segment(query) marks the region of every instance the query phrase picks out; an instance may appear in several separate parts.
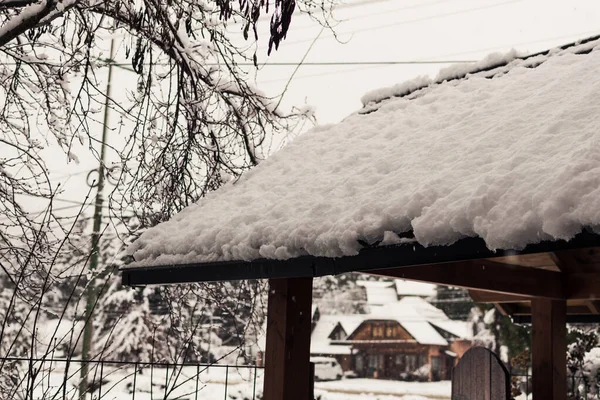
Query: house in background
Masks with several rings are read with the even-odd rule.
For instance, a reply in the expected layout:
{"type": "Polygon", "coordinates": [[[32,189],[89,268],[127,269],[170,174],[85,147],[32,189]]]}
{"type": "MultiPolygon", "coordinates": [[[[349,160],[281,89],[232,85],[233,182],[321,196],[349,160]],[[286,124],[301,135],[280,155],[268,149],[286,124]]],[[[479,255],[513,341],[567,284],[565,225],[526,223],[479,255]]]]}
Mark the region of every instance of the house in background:
{"type": "Polygon", "coordinates": [[[436,296],[436,285],[432,284],[413,281],[409,281],[401,279],[396,279],[388,281],[379,281],[359,280],[356,282],[359,287],[363,287],[365,291],[368,306],[379,306],[395,302],[407,296],[415,296],[427,299],[432,298],[436,296]]]}
{"type": "MultiPolygon", "coordinates": [[[[439,380],[450,379],[451,370],[458,360],[471,346],[471,333],[467,322],[450,320],[444,313],[419,296],[405,296],[398,300],[374,306],[369,314],[343,315],[323,315],[315,322],[311,337],[311,355],[335,357],[341,365],[344,371],[352,370],[360,377],[406,380],[439,380]]],[[[378,295],[373,298],[378,302],[382,299],[378,295]]],[[[372,284],[371,289],[379,286],[372,284]]]]}

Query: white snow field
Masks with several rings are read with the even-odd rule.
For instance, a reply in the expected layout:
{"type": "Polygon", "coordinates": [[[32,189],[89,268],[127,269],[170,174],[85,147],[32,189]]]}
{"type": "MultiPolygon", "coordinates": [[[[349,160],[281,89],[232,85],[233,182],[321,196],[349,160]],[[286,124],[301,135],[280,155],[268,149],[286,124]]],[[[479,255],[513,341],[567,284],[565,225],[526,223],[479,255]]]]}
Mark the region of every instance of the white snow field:
{"type": "MultiPolygon", "coordinates": [[[[284,259],[305,255],[335,257],[358,254],[363,242],[392,244],[412,241],[395,235],[413,230],[417,242],[425,246],[451,244],[464,237],[482,237],[490,249],[519,249],[542,240],[569,239],[586,227],[599,231],[600,223],[600,84],[597,74],[600,63],[599,41],[526,59],[513,59],[508,65],[455,80],[435,83],[408,95],[370,103],[365,108],[336,125],[306,133],[244,175],[179,213],[171,220],[146,231],[129,249],[136,261],[132,266],[166,265],[227,260],[284,259]],[[582,49],[594,49],[588,54],[574,54],[582,49]]],[[[459,73],[454,69],[445,72],[454,78],[459,73]]],[[[380,99],[373,93],[365,100],[380,99]]],[[[513,53],[503,59],[512,60],[513,53]]]]}
{"type": "Polygon", "coordinates": [[[386,380],[364,379],[350,379],[338,381],[319,382],[314,385],[316,389],[333,392],[366,396],[363,398],[383,398],[381,396],[396,396],[407,400],[427,398],[428,399],[450,399],[451,391],[451,381],[429,382],[407,382],[386,380]]]}
{"type": "MultiPolygon", "coordinates": [[[[252,400],[262,394],[263,378],[263,369],[258,369],[255,381],[253,369],[229,369],[226,380],[225,367],[212,367],[208,370],[200,370],[197,381],[196,376],[198,370],[194,367],[184,367],[176,372],[164,368],[144,369],[142,373],[134,374],[133,368],[117,368],[105,366],[103,372],[103,384],[101,388],[97,385],[89,398],[97,398],[107,400],[154,400],[159,399],[182,400],[212,400],[216,399],[235,400],[252,400]]],[[[367,379],[315,382],[315,395],[320,396],[322,400],[421,400],[450,399],[450,382],[404,382],[367,379]]],[[[54,368],[50,374],[41,374],[35,384],[34,399],[63,398],[64,368],[54,368]]],[[[77,384],[79,376],[78,372],[73,370],[68,376],[64,399],[77,399],[77,384]]],[[[95,378],[99,382],[99,371],[93,369],[95,378]]]]}

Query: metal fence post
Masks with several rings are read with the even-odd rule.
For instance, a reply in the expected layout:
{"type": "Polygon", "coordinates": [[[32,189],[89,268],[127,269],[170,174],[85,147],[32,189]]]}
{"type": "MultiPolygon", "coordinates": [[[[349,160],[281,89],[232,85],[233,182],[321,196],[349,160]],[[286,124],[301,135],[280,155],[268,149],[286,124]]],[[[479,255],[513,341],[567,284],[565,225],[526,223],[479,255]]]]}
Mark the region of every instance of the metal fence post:
{"type": "Polygon", "coordinates": [[[198,400],[198,393],[199,379],[200,367],[199,365],[195,366],[197,367],[195,390],[195,400],[198,400]]]}
{"type": "Polygon", "coordinates": [[[167,399],[168,381],[169,365],[167,362],[166,366],[165,379],[165,385],[164,396],[165,400],[167,399]]]}
{"type": "Polygon", "coordinates": [[[102,390],[103,376],[103,372],[104,362],[102,359],[100,362],[100,375],[99,386],[99,390],[98,399],[101,399],[102,397],[102,390]]]}
{"type": "Polygon", "coordinates": [[[154,365],[151,361],[150,368],[150,397],[152,400],[153,396],[153,365],[154,365]]]}
{"type": "Polygon", "coordinates": [[[253,395],[252,400],[256,400],[256,390],[257,372],[257,367],[258,366],[254,365],[254,376],[253,391],[253,395]]]}
{"type": "Polygon", "coordinates": [[[134,376],[133,381],[132,396],[132,400],[135,400],[136,385],[137,375],[138,366],[138,362],[137,361],[134,365],[134,376]]]}
{"type": "Polygon", "coordinates": [[[315,363],[311,362],[309,364],[310,368],[309,375],[309,400],[314,400],[314,391],[315,371],[315,363]]]}
{"type": "Polygon", "coordinates": [[[62,386],[63,392],[63,399],[67,399],[66,394],[67,380],[69,367],[70,363],[70,359],[67,359],[67,360],[64,373],[63,384],[63,388],[62,386]]]}
{"type": "Polygon", "coordinates": [[[227,364],[226,369],[225,386],[225,390],[224,399],[227,400],[227,394],[228,378],[228,371],[229,367],[227,364]]]}

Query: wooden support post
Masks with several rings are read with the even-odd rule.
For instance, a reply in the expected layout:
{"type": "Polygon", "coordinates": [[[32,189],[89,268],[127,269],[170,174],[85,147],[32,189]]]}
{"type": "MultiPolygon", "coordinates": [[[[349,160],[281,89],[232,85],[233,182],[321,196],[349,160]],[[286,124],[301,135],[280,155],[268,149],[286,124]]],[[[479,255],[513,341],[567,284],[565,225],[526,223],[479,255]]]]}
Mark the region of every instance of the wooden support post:
{"type": "Polygon", "coordinates": [[[566,400],[566,386],[567,382],[566,373],[566,300],[532,299],[532,372],[533,398],[548,400],[566,400]]]}
{"type": "Polygon", "coordinates": [[[265,359],[264,400],[310,400],[310,367],[309,362],[310,352],[312,286],[312,278],[269,279],[266,352],[265,359]]]}

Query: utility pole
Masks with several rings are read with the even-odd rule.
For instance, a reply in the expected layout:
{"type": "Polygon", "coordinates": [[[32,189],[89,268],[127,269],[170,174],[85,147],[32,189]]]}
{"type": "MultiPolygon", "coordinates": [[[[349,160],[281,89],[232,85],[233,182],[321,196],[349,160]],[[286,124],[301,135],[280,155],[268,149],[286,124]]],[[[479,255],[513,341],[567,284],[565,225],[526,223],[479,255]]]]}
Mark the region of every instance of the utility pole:
{"type": "Polygon", "coordinates": [[[98,171],[97,193],[96,194],[93,225],[93,230],[91,238],[91,246],[90,269],[92,273],[89,281],[87,284],[85,294],[86,303],[85,314],[85,323],[83,336],[79,390],[79,400],[85,400],[88,389],[88,378],[89,366],[88,361],[91,355],[91,345],[93,333],[93,311],[96,303],[97,293],[94,283],[93,272],[97,269],[100,252],[99,241],[101,236],[100,232],[102,220],[103,195],[104,183],[105,165],[106,142],[108,129],[109,109],[109,101],[111,94],[111,83],[114,52],[114,38],[111,38],[110,51],[108,63],[108,76],[104,108],[103,125],[100,157],[98,171]]]}

